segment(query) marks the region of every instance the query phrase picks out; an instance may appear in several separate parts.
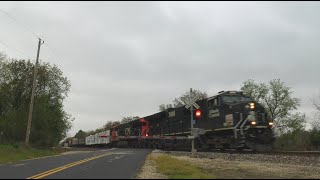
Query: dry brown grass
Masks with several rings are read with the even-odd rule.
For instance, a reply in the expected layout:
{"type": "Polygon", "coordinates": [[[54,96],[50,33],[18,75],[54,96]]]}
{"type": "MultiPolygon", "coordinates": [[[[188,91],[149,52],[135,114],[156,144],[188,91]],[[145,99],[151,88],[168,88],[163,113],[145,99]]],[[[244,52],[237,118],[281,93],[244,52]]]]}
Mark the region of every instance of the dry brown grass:
{"type": "MultiPolygon", "coordinates": [[[[216,178],[221,179],[287,179],[320,179],[320,167],[314,166],[307,166],[296,164],[285,164],[265,162],[245,161],[228,160],[217,158],[213,159],[201,158],[194,158],[187,156],[170,156],[178,159],[187,162],[196,166],[200,167],[210,174],[214,174],[216,178]]],[[[165,154],[159,153],[152,153],[147,159],[144,166],[143,166],[142,170],[137,178],[142,179],[167,179],[171,177],[162,174],[156,169],[154,159],[165,154]]]]}
{"type": "Polygon", "coordinates": [[[235,179],[244,178],[248,178],[252,179],[257,178],[261,179],[262,178],[283,178],[316,179],[320,179],[320,167],[312,167],[308,166],[294,165],[274,163],[259,162],[241,161],[237,161],[218,159],[209,159],[191,158],[187,156],[179,156],[178,159],[184,160],[197,165],[215,174],[219,178],[231,178],[235,179]]]}
{"type": "Polygon", "coordinates": [[[165,175],[158,172],[157,172],[155,164],[155,162],[153,162],[151,156],[156,156],[159,154],[154,153],[153,154],[149,154],[144,164],[140,170],[136,178],[139,179],[168,179],[168,176],[165,175]]]}

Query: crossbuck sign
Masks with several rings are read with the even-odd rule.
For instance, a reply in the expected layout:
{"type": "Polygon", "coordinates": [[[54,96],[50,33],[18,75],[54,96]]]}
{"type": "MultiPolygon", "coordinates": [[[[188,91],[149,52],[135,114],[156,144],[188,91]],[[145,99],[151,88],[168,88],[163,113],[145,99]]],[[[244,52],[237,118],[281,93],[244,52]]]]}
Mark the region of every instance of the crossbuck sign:
{"type": "Polygon", "coordinates": [[[186,109],[188,109],[192,106],[193,106],[197,109],[201,108],[200,107],[199,105],[194,102],[196,101],[200,98],[195,96],[193,97],[191,97],[189,101],[186,105],[186,107],[185,105],[186,109]]]}

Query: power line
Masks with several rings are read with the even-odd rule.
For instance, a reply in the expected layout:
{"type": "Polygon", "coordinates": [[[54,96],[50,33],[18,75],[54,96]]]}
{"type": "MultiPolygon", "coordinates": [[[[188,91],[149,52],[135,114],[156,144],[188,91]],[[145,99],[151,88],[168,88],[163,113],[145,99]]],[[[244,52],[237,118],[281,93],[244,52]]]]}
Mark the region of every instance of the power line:
{"type": "Polygon", "coordinates": [[[56,56],[59,60],[63,60],[62,59],[61,57],[57,55],[58,54],[54,52],[52,48],[51,48],[46,44],[44,44],[52,54],[52,55],[56,56]]]}
{"type": "Polygon", "coordinates": [[[8,45],[9,44],[2,42],[4,41],[0,41],[0,43],[7,47],[8,48],[12,48],[18,52],[22,55],[26,56],[30,58],[26,53],[18,49],[8,45]]]}
{"type": "Polygon", "coordinates": [[[1,11],[7,15],[9,17],[15,21],[17,22],[15,23],[17,23],[24,27],[25,29],[26,30],[36,37],[38,38],[36,39],[42,39],[34,33],[27,27],[21,23],[20,23],[14,18],[9,14],[3,10],[1,8],[0,11],[1,11]]]}
{"type": "MultiPolygon", "coordinates": [[[[1,11],[17,23],[24,27],[25,31],[26,30],[38,39],[43,39],[41,38],[31,31],[30,28],[29,28],[26,26],[20,23],[13,17],[9,14],[0,8],[0,12],[1,11]]],[[[57,57],[59,59],[63,59],[61,58],[55,53],[54,52],[47,44],[48,43],[44,44],[46,47],[47,45],[47,47],[51,53],[57,57]]],[[[23,54],[25,55],[24,52],[23,54]]]]}

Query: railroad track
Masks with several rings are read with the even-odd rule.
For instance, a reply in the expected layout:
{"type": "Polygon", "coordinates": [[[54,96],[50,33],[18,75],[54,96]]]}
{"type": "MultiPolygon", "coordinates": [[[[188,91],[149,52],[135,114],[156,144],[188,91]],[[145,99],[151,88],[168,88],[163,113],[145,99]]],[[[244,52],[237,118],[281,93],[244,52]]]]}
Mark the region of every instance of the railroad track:
{"type": "MultiPolygon", "coordinates": [[[[301,156],[312,157],[319,156],[320,158],[320,151],[264,151],[266,152],[255,151],[251,149],[244,149],[240,151],[241,150],[229,149],[223,149],[225,150],[219,149],[209,149],[203,150],[197,150],[197,152],[202,153],[200,152],[211,153],[217,153],[236,154],[258,154],[273,155],[277,155],[296,156],[301,156]]],[[[187,148],[181,149],[183,148],[178,148],[180,149],[161,149],[164,153],[177,152],[190,152],[191,154],[191,149],[187,148]]],[[[84,148],[82,147],[74,148],[71,149],[73,150],[80,150],[84,151],[87,150],[100,149],[104,149],[107,147],[95,147],[97,148],[87,147],[84,148]]]]}
{"type": "MultiPolygon", "coordinates": [[[[220,153],[239,154],[258,154],[273,155],[277,155],[296,156],[308,156],[312,157],[316,156],[320,156],[320,151],[269,151],[261,152],[248,149],[240,150],[242,151],[231,149],[227,149],[223,150],[219,149],[212,149],[208,150],[199,150],[196,152],[203,152],[220,153]]],[[[192,153],[190,149],[177,149],[175,150],[163,150],[163,151],[168,153],[171,151],[175,152],[177,151],[188,152],[192,153]]]]}
{"type": "Polygon", "coordinates": [[[263,154],[278,155],[283,155],[298,156],[320,156],[320,151],[272,151],[268,152],[262,152],[263,154]]]}

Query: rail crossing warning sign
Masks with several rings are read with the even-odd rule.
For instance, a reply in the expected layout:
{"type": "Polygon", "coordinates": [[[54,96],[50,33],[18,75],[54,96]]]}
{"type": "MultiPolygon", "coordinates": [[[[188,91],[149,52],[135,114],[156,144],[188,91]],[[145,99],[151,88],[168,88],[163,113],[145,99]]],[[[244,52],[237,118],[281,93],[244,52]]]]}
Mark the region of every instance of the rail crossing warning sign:
{"type": "Polygon", "coordinates": [[[189,101],[186,105],[186,107],[185,105],[186,109],[188,109],[192,106],[193,106],[197,109],[201,108],[200,107],[199,105],[195,103],[199,98],[200,97],[193,96],[195,97],[191,97],[189,101]]]}

